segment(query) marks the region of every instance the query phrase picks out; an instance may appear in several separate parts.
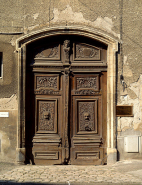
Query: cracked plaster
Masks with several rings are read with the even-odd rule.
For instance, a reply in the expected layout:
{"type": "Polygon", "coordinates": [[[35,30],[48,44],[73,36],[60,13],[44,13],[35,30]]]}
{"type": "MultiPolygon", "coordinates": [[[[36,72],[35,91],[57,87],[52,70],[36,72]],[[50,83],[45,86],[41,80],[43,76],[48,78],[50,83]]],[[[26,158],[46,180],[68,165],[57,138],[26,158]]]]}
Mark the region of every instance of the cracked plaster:
{"type": "Polygon", "coordinates": [[[37,13],[33,14],[34,21],[35,20],[38,18],[39,14],[40,13],[37,13]]]}
{"type": "Polygon", "coordinates": [[[14,94],[9,98],[4,98],[0,99],[0,110],[6,110],[13,109],[17,110],[18,108],[17,96],[14,94]]]}
{"type": "Polygon", "coordinates": [[[56,8],[54,8],[53,12],[54,16],[53,21],[52,19],[51,23],[66,22],[66,24],[70,23],[77,24],[84,24],[88,26],[93,26],[93,27],[101,29],[107,31],[107,32],[112,34],[117,37],[120,38],[120,34],[116,34],[113,30],[112,32],[113,24],[112,19],[111,19],[107,17],[102,18],[100,15],[94,22],[89,21],[91,20],[86,20],[83,16],[83,15],[80,11],[79,13],[77,12],[73,12],[72,8],[68,5],[67,5],[65,10],[61,11],[61,12],[56,8]]]}
{"type": "MultiPolygon", "coordinates": [[[[124,117],[118,118],[118,127],[123,131],[125,131],[127,129],[132,128],[136,130],[142,125],[142,75],[140,75],[140,77],[137,82],[131,83],[129,87],[129,89],[132,91],[126,91],[132,94],[130,94],[128,94],[128,93],[120,97],[121,103],[121,105],[133,105],[133,117],[124,117]],[[136,98],[133,99],[132,95],[136,98]]],[[[142,129],[141,130],[142,132],[142,129]]]]}

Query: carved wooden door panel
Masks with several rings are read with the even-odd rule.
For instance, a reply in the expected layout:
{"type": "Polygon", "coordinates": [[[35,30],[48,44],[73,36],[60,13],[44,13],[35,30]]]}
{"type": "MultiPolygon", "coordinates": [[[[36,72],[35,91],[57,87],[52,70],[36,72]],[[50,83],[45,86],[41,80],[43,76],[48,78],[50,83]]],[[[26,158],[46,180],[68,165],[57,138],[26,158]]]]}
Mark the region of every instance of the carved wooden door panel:
{"type": "Polygon", "coordinates": [[[35,131],[34,136],[32,140],[33,146],[32,151],[35,164],[67,164],[69,160],[69,134],[68,129],[69,121],[68,117],[69,109],[69,77],[70,73],[69,66],[69,62],[70,54],[69,56],[70,46],[69,47],[70,41],[68,40],[55,41],[54,44],[52,40],[52,45],[49,45],[49,39],[48,41],[48,45],[45,41],[45,46],[40,47],[35,55],[34,60],[34,65],[32,65],[33,72],[34,76],[34,84],[35,116],[35,120],[32,120],[32,122],[35,122],[35,131]]]}
{"type": "Polygon", "coordinates": [[[61,146],[62,130],[61,132],[62,118],[62,95],[61,97],[62,91],[60,85],[59,86],[61,77],[58,73],[56,74],[47,72],[49,73],[47,74],[39,73],[35,73],[34,76],[35,85],[34,89],[35,99],[35,135],[33,139],[33,148],[34,160],[36,164],[45,164],[48,160],[48,164],[60,164],[61,162],[61,156],[62,150],[60,144],[61,146]]]}
{"type": "Polygon", "coordinates": [[[26,140],[27,156],[31,159],[33,163],[38,164],[64,164],[64,137],[65,139],[63,128],[66,129],[63,125],[64,117],[63,118],[64,100],[64,91],[63,82],[65,81],[64,76],[64,71],[57,68],[58,64],[60,66],[62,62],[61,49],[61,45],[60,38],[57,42],[54,38],[46,40],[46,39],[37,42],[32,45],[29,45],[29,49],[28,60],[32,62],[27,66],[27,82],[26,105],[26,140]]]}
{"type": "MultiPolygon", "coordinates": [[[[104,153],[103,144],[102,138],[105,138],[105,131],[104,134],[102,130],[103,128],[103,121],[102,112],[105,107],[106,107],[106,103],[102,98],[106,86],[102,86],[104,75],[98,73],[94,74],[84,73],[82,74],[73,74],[71,80],[72,78],[71,102],[72,100],[71,126],[71,131],[72,129],[71,136],[71,164],[95,164],[95,165],[103,163],[102,159],[104,158],[104,153]],[[101,104],[104,103],[104,105],[101,104]]],[[[104,115],[106,114],[104,111],[104,115]]]]}

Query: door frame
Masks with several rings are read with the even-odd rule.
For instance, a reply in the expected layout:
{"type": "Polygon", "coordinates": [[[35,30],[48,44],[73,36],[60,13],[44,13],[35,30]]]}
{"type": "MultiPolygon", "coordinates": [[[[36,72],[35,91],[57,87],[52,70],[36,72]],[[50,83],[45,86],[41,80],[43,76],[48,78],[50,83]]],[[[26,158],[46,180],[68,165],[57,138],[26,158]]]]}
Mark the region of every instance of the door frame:
{"type": "Polygon", "coordinates": [[[16,40],[17,61],[18,63],[18,111],[17,134],[17,140],[16,157],[17,163],[22,164],[24,163],[25,159],[25,92],[26,70],[26,45],[42,38],[46,38],[54,35],[75,35],[84,36],[98,41],[103,43],[107,45],[107,164],[114,163],[115,163],[117,159],[116,140],[116,105],[115,101],[116,95],[116,53],[118,50],[118,39],[111,35],[106,34],[95,29],[91,29],[84,27],[67,26],[65,27],[54,27],[36,31],[21,37],[16,40]]]}

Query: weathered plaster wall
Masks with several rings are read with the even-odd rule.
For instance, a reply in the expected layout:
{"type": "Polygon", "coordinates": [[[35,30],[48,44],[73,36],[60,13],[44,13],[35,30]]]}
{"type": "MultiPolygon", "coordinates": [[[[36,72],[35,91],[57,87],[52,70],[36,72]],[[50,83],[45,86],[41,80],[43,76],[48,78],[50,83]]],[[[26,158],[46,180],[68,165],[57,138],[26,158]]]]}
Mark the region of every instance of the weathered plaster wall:
{"type": "MultiPolygon", "coordinates": [[[[10,102],[9,107],[6,108],[5,101],[9,101],[14,94],[17,95],[18,83],[18,71],[17,54],[15,50],[15,43],[16,39],[28,33],[49,27],[60,26],[81,26],[96,29],[119,40],[122,45],[121,54],[119,51],[116,58],[117,68],[117,81],[116,104],[121,105],[125,104],[132,105],[134,107],[133,111],[134,117],[116,118],[118,140],[117,145],[120,159],[130,157],[126,152],[124,156],[124,136],[131,134],[134,135],[138,134],[141,135],[142,131],[142,82],[142,64],[141,60],[142,56],[142,33],[141,31],[142,23],[141,19],[142,15],[142,0],[104,0],[40,0],[1,0],[0,12],[0,52],[3,52],[3,78],[0,79],[0,107],[1,111],[10,111],[10,118],[0,118],[0,138],[4,137],[3,142],[5,141],[11,150],[15,151],[16,141],[11,138],[16,137],[17,121],[17,99],[14,104],[10,102]],[[120,82],[120,75],[123,73],[125,85],[125,89],[123,92],[123,88],[120,82]]],[[[131,154],[131,157],[136,156],[135,154],[131,154]]],[[[137,156],[141,156],[140,152],[137,156]]],[[[4,156],[10,155],[8,154],[4,156]]]]}
{"type": "MultiPolygon", "coordinates": [[[[118,64],[118,82],[117,86],[118,90],[117,95],[117,104],[122,105],[133,105],[133,117],[122,117],[117,119],[117,125],[118,137],[117,146],[119,155],[118,157],[119,159],[138,158],[142,158],[141,150],[139,147],[139,153],[132,153],[134,152],[128,153],[124,152],[124,137],[131,135],[133,136],[137,135],[141,136],[142,132],[142,128],[141,130],[142,125],[141,106],[141,91],[142,85],[141,81],[142,77],[141,78],[142,70],[142,63],[141,59],[142,55],[141,50],[142,47],[141,42],[141,34],[140,30],[142,25],[140,21],[141,20],[141,16],[142,2],[140,1],[126,1],[124,0],[122,5],[121,3],[122,11],[121,9],[122,17],[122,53],[119,59],[118,64]],[[124,92],[121,84],[119,80],[119,79],[123,69],[123,73],[125,85],[125,89],[124,92]]],[[[142,147],[142,143],[140,140],[140,144],[142,147]]]]}
{"type": "MultiPolygon", "coordinates": [[[[128,135],[134,135],[141,136],[142,134],[142,76],[141,74],[139,78],[137,81],[130,84],[121,95],[120,98],[120,104],[123,105],[132,105],[133,107],[133,117],[122,117],[117,119],[118,141],[118,146],[120,154],[120,159],[132,158],[136,158],[136,156],[140,158],[141,156],[141,148],[139,152],[139,153],[132,154],[132,153],[124,153],[124,137],[128,135]]],[[[142,143],[139,144],[142,146],[142,143]]],[[[129,74],[129,71],[128,72],[129,74]]]]}
{"type": "Polygon", "coordinates": [[[17,112],[18,106],[17,101],[17,97],[14,93],[10,98],[1,98],[0,101],[0,112],[9,112],[9,117],[0,117],[0,160],[2,161],[11,162],[15,162],[16,155],[16,151],[17,137],[16,138],[17,132],[17,128],[16,130],[17,122],[17,112]]]}

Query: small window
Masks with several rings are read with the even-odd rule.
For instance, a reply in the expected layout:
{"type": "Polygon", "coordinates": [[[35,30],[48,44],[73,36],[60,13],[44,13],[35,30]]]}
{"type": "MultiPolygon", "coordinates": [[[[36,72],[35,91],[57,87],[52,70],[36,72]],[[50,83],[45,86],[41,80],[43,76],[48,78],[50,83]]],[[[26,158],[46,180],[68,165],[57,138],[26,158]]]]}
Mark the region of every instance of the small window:
{"type": "Polygon", "coordinates": [[[0,78],[2,78],[2,65],[3,67],[2,60],[2,52],[0,52],[0,78]]]}

